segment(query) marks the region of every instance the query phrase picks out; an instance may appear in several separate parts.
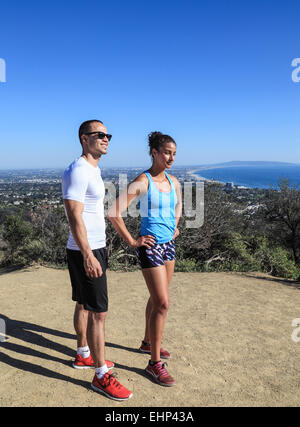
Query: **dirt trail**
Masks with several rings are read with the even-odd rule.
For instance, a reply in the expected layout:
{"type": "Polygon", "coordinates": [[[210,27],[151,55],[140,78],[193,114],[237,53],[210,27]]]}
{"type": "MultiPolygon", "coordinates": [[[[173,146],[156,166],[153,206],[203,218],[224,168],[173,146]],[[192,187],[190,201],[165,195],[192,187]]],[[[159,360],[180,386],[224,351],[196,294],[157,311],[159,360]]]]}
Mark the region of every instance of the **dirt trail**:
{"type": "Polygon", "coordinates": [[[0,406],[102,406],[106,407],[153,406],[175,407],[200,406],[300,406],[300,344],[291,340],[293,319],[300,318],[300,294],[297,284],[260,274],[200,273],[175,273],[170,288],[171,304],[166,325],[163,345],[172,353],[172,359],[168,363],[168,369],[177,381],[177,387],[165,388],[151,382],[143,373],[149,357],[136,351],[144,334],[144,311],[148,293],[140,272],[108,272],[110,306],[106,324],[106,357],[116,363],[114,371],[121,382],[134,392],[131,400],[121,403],[112,401],[92,391],[90,385],[94,373],[90,370],[76,370],[71,367],[76,345],[72,322],[74,304],[71,300],[71,290],[67,270],[58,270],[41,267],[34,267],[24,270],[0,274],[0,318],[5,320],[7,341],[0,343],[0,406]]]}

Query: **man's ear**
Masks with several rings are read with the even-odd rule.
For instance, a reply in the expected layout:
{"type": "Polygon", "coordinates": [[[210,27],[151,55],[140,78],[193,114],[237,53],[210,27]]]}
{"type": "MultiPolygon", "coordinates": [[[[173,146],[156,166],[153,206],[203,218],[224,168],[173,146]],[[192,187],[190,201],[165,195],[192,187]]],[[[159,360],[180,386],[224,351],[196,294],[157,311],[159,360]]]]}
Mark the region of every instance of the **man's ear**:
{"type": "Polygon", "coordinates": [[[88,139],[87,136],[83,135],[81,137],[81,145],[84,146],[86,144],[88,139]]]}

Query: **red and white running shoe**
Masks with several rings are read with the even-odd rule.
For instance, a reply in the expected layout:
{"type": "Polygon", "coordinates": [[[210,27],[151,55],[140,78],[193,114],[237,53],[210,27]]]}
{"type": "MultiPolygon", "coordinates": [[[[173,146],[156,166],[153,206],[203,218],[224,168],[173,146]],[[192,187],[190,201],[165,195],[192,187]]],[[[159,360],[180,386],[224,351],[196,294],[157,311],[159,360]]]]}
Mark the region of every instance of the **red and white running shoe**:
{"type": "Polygon", "coordinates": [[[155,381],[159,384],[163,386],[168,386],[168,387],[176,385],[176,383],[172,376],[168,373],[166,369],[165,370],[166,363],[162,364],[162,362],[158,361],[155,365],[151,366],[149,361],[149,363],[145,370],[147,374],[151,375],[155,381]]]}
{"type": "MultiPolygon", "coordinates": [[[[95,368],[94,360],[93,359],[91,355],[89,357],[85,358],[84,359],[81,355],[77,354],[75,360],[72,365],[73,365],[74,368],[78,369],[82,369],[95,368]]],[[[107,360],[105,361],[108,368],[108,369],[112,369],[114,367],[114,363],[111,361],[107,360]]]]}
{"type": "Polygon", "coordinates": [[[91,386],[93,390],[102,394],[103,394],[109,398],[118,401],[122,401],[127,400],[132,397],[132,393],[118,382],[114,376],[109,372],[104,375],[103,379],[99,379],[95,373],[95,375],[91,386]]]}

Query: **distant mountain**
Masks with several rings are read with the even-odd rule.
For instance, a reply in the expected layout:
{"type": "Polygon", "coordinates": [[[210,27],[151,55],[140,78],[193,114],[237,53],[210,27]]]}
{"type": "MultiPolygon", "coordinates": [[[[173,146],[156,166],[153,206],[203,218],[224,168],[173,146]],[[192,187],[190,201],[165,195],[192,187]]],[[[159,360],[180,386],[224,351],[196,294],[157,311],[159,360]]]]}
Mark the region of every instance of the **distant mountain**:
{"type": "Polygon", "coordinates": [[[300,164],[284,162],[264,161],[231,161],[229,162],[219,163],[215,164],[201,165],[193,167],[195,170],[197,167],[197,170],[204,169],[218,168],[225,167],[257,167],[259,166],[264,167],[285,166],[283,167],[294,166],[300,166],[300,164]]]}

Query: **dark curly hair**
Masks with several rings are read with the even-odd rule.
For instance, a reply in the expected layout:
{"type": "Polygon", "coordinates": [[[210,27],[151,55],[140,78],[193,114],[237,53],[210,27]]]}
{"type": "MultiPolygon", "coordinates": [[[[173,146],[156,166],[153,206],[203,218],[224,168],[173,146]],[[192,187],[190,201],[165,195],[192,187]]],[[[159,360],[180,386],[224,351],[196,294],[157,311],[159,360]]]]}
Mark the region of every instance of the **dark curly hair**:
{"type": "Polygon", "coordinates": [[[151,157],[152,155],[152,150],[155,149],[159,152],[160,147],[169,142],[176,144],[175,140],[170,136],[157,131],[156,131],[149,133],[148,137],[149,153],[151,157]]]}

